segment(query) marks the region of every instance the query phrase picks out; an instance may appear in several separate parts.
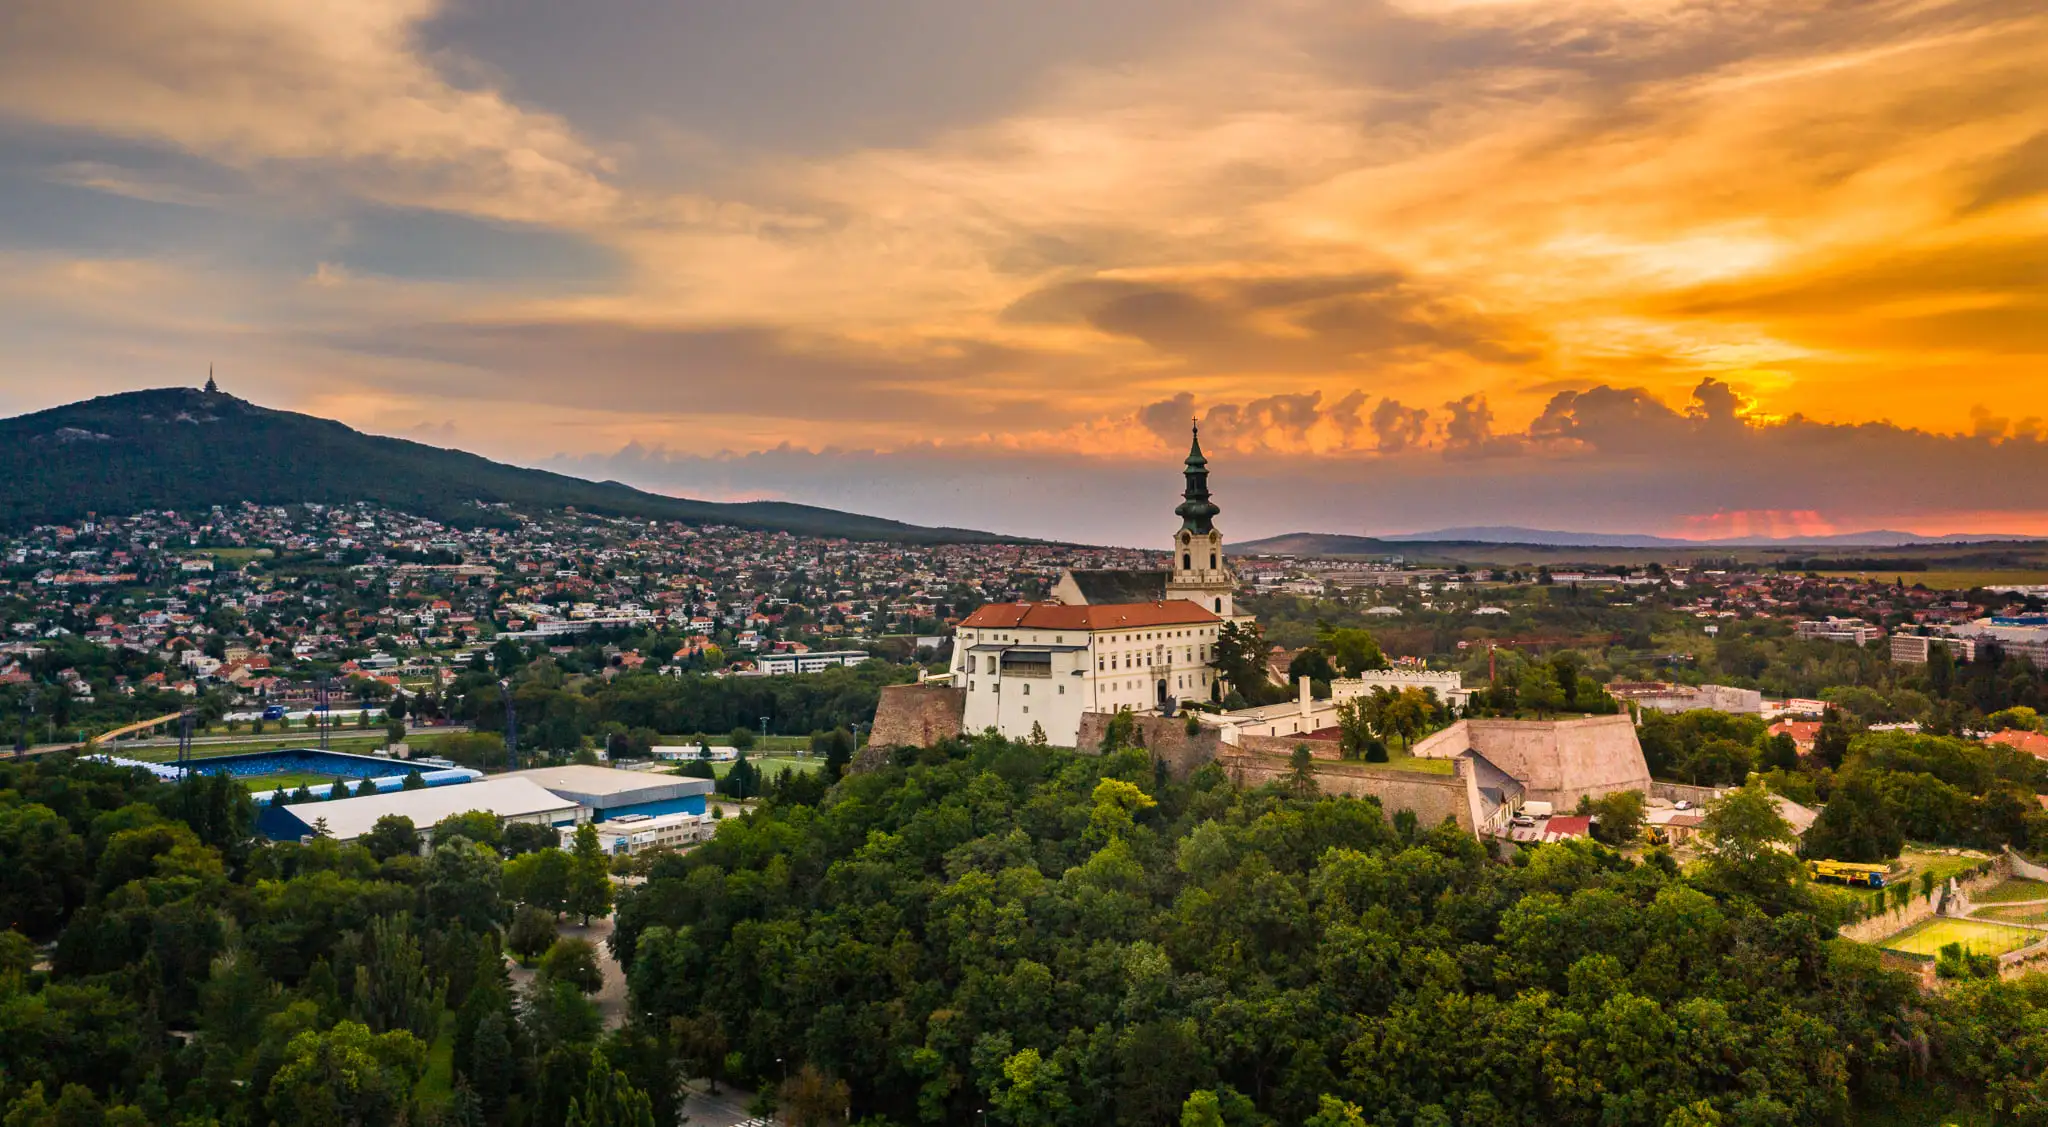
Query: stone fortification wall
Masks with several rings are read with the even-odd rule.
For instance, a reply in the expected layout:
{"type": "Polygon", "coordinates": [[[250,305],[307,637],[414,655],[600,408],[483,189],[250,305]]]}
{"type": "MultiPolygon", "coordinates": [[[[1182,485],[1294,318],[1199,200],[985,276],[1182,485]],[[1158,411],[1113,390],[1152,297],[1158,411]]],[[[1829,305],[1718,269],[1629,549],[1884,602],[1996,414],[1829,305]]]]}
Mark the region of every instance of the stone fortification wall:
{"type": "Polygon", "coordinates": [[[960,735],[965,705],[965,690],[948,685],[922,683],[883,686],[868,744],[856,759],[853,769],[864,770],[887,760],[888,752],[895,747],[928,747],[945,738],[960,735]]]}
{"type": "Polygon", "coordinates": [[[1307,745],[1316,759],[1342,760],[1342,749],[1340,741],[1328,739],[1311,739],[1304,736],[1264,736],[1240,735],[1237,747],[1244,751],[1262,754],[1276,754],[1291,757],[1296,746],[1307,745]]]}
{"type": "MultiPolygon", "coordinates": [[[[1377,798],[1387,818],[1402,810],[1413,811],[1422,827],[1436,826],[1448,817],[1467,832],[1474,832],[1473,800],[1468,779],[1461,775],[1440,775],[1419,773],[1350,762],[1332,763],[1319,760],[1315,768],[1315,778],[1322,794],[1377,798]]],[[[1291,756],[1243,752],[1240,748],[1218,758],[1219,765],[1239,786],[1254,787],[1277,781],[1284,782],[1292,778],[1291,756]]]]}
{"type": "Polygon", "coordinates": [[[1574,808],[1581,797],[1599,797],[1619,791],[1634,790],[1649,794],[1653,785],[1630,717],[1619,715],[1544,721],[1493,719],[1462,720],[1416,744],[1411,753],[1422,758],[1451,758],[1468,749],[1477,752],[1525,784],[1527,800],[1546,801],[1565,811],[1574,808]]]}
{"type": "MultiPolygon", "coordinates": [[[[1187,731],[1184,719],[1146,715],[1133,717],[1137,737],[1154,758],[1165,761],[1170,775],[1183,780],[1204,764],[1216,759],[1225,748],[1218,729],[1205,726],[1191,736],[1187,731]]],[[[1076,742],[1078,750],[1086,754],[1100,754],[1107,728],[1114,714],[1090,712],[1082,714],[1076,742]]]]}
{"type": "Polygon", "coordinates": [[[1696,806],[1702,806],[1724,795],[1731,788],[1719,787],[1704,787],[1658,781],[1654,781],[1647,796],[1672,802],[1687,801],[1696,806]]]}

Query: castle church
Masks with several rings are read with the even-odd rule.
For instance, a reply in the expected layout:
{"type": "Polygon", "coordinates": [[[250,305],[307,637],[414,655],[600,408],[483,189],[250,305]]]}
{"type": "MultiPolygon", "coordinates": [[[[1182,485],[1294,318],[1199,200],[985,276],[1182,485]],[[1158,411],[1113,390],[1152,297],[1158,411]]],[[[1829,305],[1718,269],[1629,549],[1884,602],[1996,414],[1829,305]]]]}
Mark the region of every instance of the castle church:
{"type": "Polygon", "coordinates": [[[1182,503],[1173,510],[1182,522],[1171,543],[1169,568],[1161,570],[1108,569],[1066,570],[1051,592],[1054,601],[1064,605],[1080,606],[1187,600],[1226,620],[1238,620],[1234,607],[1235,579],[1224,561],[1222,534],[1213,523],[1220,510],[1211,498],[1208,486],[1208,461],[1199,444],[1199,431],[1196,427],[1184,466],[1185,485],[1182,503]]]}
{"type": "Polygon", "coordinates": [[[1241,619],[1234,607],[1234,579],[1224,558],[1222,535],[1213,522],[1220,511],[1208,492],[1208,462],[1195,432],[1184,466],[1185,485],[1166,570],[1070,569],[1063,573],[1047,603],[989,603],[959,623],[950,675],[954,687],[965,691],[962,729],[973,732],[993,728],[1010,738],[1030,738],[1035,732],[1053,744],[1074,745],[1084,712],[1171,714],[1183,700],[1212,700],[1221,693],[1213,663],[1222,626],[1241,619]]]}

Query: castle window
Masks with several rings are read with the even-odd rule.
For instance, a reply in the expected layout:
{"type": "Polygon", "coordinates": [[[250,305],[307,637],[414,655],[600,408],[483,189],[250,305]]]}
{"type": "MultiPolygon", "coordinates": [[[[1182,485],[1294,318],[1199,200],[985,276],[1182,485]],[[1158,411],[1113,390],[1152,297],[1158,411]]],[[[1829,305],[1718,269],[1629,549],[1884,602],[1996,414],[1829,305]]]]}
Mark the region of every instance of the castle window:
{"type": "Polygon", "coordinates": [[[1218,568],[1218,555],[1212,552],[1209,566],[1212,571],[1218,568]]]}
{"type": "Polygon", "coordinates": [[[1191,555],[1184,552],[1182,558],[1182,570],[1192,570],[1191,555]]]}
{"type": "Polygon", "coordinates": [[[1219,614],[1222,610],[1222,601],[1220,597],[1214,600],[1215,604],[1215,611],[1219,614]]]}

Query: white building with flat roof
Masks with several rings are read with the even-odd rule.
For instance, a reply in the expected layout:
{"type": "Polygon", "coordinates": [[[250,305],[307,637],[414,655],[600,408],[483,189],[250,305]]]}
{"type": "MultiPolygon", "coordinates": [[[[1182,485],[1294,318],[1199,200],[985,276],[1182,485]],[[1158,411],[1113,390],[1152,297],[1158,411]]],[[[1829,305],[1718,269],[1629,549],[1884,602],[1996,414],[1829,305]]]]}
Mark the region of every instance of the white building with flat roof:
{"type": "Polygon", "coordinates": [[[380,818],[390,815],[406,817],[427,839],[434,824],[450,816],[479,811],[490,813],[506,822],[572,826],[588,819],[589,811],[577,801],[553,793],[531,779],[499,775],[464,784],[387,792],[363,797],[289,804],[281,810],[301,825],[300,834],[312,834],[319,828],[336,841],[349,842],[369,832],[380,818]]]}
{"type": "MultiPolygon", "coordinates": [[[[662,848],[681,848],[708,839],[715,831],[715,823],[708,815],[682,812],[663,815],[630,814],[594,824],[602,849],[612,855],[631,855],[662,848]]],[[[573,848],[574,828],[564,827],[562,831],[562,848],[573,848]]]]}
{"type": "Polygon", "coordinates": [[[760,656],[756,660],[756,673],[763,675],[776,676],[818,672],[829,668],[858,665],[868,660],[871,655],[861,650],[841,650],[837,651],[822,651],[779,653],[760,656]]]}

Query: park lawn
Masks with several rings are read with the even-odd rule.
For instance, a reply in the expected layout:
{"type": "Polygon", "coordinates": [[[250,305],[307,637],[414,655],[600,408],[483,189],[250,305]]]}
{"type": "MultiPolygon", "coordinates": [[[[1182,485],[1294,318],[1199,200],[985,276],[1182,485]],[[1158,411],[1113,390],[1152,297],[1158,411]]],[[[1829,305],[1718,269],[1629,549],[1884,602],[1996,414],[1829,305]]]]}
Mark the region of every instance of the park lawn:
{"type": "Polygon", "coordinates": [[[1964,591],[1980,587],[1998,585],[2032,585],[2048,583],[2048,570],[2023,569],[2007,570],[1930,570],[1924,571],[1832,571],[1819,573],[1827,577],[1877,581],[1888,584],[1901,579],[1906,586],[1923,585],[1930,590],[1964,591]]]}
{"type": "Polygon", "coordinates": [[[1995,906],[1977,908],[1972,914],[1973,918],[2020,924],[2048,924],[2048,905],[2017,905],[1995,906]]]}
{"type": "MultiPolygon", "coordinates": [[[[1907,875],[1915,884],[1916,892],[1922,873],[1933,872],[1937,885],[1951,878],[1965,876],[1990,858],[1982,856],[1958,856],[1909,845],[1901,854],[1901,860],[1907,867],[1907,875]]],[[[1887,877],[1887,884],[1903,883],[1904,877],[1887,877]]]]}
{"type": "MultiPolygon", "coordinates": [[[[824,761],[821,757],[798,758],[791,756],[768,756],[756,757],[750,754],[746,760],[761,771],[765,778],[772,779],[786,767],[801,774],[821,769],[824,761]]],[[[722,778],[731,770],[733,762],[714,763],[715,776],[722,778]]]]}
{"type": "Polygon", "coordinates": [[[1383,764],[1367,764],[1376,767],[1388,767],[1399,770],[1442,775],[1455,775],[1454,760],[1439,758],[1419,758],[1402,751],[1397,752],[1390,749],[1388,761],[1383,764]]]}
{"type": "Polygon", "coordinates": [[[1970,899],[1978,905],[2011,903],[2036,900],[2048,900],[2048,883],[2024,878],[2010,878],[1992,887],[1971,894],[1970,899]]]}
{"type": "Polygon", "coordinates": [[[435,1109],[448,1107],[453,1097],[454,1071],[454,1040],[457,1016],[451,1011],[444,1011],[438,1031],[428,1049],[425,1071],[415,1091],[416,1097],[424,1108],[435,1109]]]}
{"type": "Polygon", "coordinates": [[[2048,932],[1982,921],[1942,918],[1928,919],[1879,943],[1882,948],[1922,956],[1935,956],[1944,945],[1958,942],[1973,953],[1997,955],[2048,938],[2048,932]]]}

